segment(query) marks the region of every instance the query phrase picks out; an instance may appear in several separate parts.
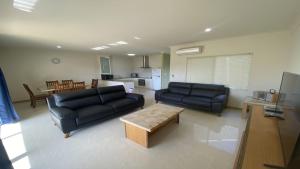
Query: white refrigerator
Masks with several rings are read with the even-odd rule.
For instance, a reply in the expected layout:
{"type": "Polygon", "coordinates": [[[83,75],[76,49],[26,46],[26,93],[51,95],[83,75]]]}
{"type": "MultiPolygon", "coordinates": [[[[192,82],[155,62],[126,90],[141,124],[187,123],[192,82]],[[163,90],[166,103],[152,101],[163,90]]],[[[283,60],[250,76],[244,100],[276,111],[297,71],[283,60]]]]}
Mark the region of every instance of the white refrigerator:
{"type": "Polygon", "coordinates": [[[152,71],[152,77],[153,89],[156,90],[160,90],[161,88],[161,69],[153,68],[152,71]]]}

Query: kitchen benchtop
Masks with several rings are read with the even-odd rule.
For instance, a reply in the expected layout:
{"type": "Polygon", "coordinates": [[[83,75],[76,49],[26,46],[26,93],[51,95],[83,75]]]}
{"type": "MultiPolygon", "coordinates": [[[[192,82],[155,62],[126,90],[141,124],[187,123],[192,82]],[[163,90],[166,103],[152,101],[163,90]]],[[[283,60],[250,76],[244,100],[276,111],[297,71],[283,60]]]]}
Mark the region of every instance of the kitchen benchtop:
{"type": "Polygon", "coordinates": [[[120,78],[112,79],[113,81],[124,80],[130,80],[143,79],[152,79],[152,77],[139,77],[137,78],[120,78]]]}

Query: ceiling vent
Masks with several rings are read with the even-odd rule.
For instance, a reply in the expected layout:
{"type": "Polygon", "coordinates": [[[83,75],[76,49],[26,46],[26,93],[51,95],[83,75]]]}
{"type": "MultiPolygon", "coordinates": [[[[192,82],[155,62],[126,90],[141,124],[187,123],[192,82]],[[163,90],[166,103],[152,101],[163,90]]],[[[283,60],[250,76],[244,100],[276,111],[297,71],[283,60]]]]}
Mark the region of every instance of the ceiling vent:
{"type": "Polygon", "coordinates": [[[198,54],[202,53],[203,49],[203,46],[200,46],[198,47],[183,48],[176,51],[177,56],[178,55],[191,55],[198,54]]]}

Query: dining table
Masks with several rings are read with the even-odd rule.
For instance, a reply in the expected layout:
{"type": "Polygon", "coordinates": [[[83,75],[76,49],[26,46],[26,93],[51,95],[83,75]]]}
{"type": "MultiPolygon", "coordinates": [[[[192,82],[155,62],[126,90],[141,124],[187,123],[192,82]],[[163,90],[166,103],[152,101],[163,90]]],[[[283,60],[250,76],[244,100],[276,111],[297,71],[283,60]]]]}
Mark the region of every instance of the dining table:
{"type": "MultiPolygon", "coordinates": [[[[60,91],[64,90],[69,91],[75,88],[73,87],[69,87],[61,89],[62,88],[48,88],[45,86],[40,86],[42,87],[38,87],[37,90],[42,93],[49,92],[47,93],[52,93],[50,92],[55,93],[58,91],[60,91]]],[[[85,88],[88,88],[92,85],[85,85],[85,88]]]]}

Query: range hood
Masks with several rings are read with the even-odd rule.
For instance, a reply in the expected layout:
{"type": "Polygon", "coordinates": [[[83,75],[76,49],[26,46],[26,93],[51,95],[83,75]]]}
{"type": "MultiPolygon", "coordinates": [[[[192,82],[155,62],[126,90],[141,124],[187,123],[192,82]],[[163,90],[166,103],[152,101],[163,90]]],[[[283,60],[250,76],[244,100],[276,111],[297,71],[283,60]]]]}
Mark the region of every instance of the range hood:
{"type": "Polygon", "coordinates": [[[142,62],[142,66],[139,68],[151,68],[149,65],[149,56],[145,55],[144,57],[143,55],[142,62]]]}

